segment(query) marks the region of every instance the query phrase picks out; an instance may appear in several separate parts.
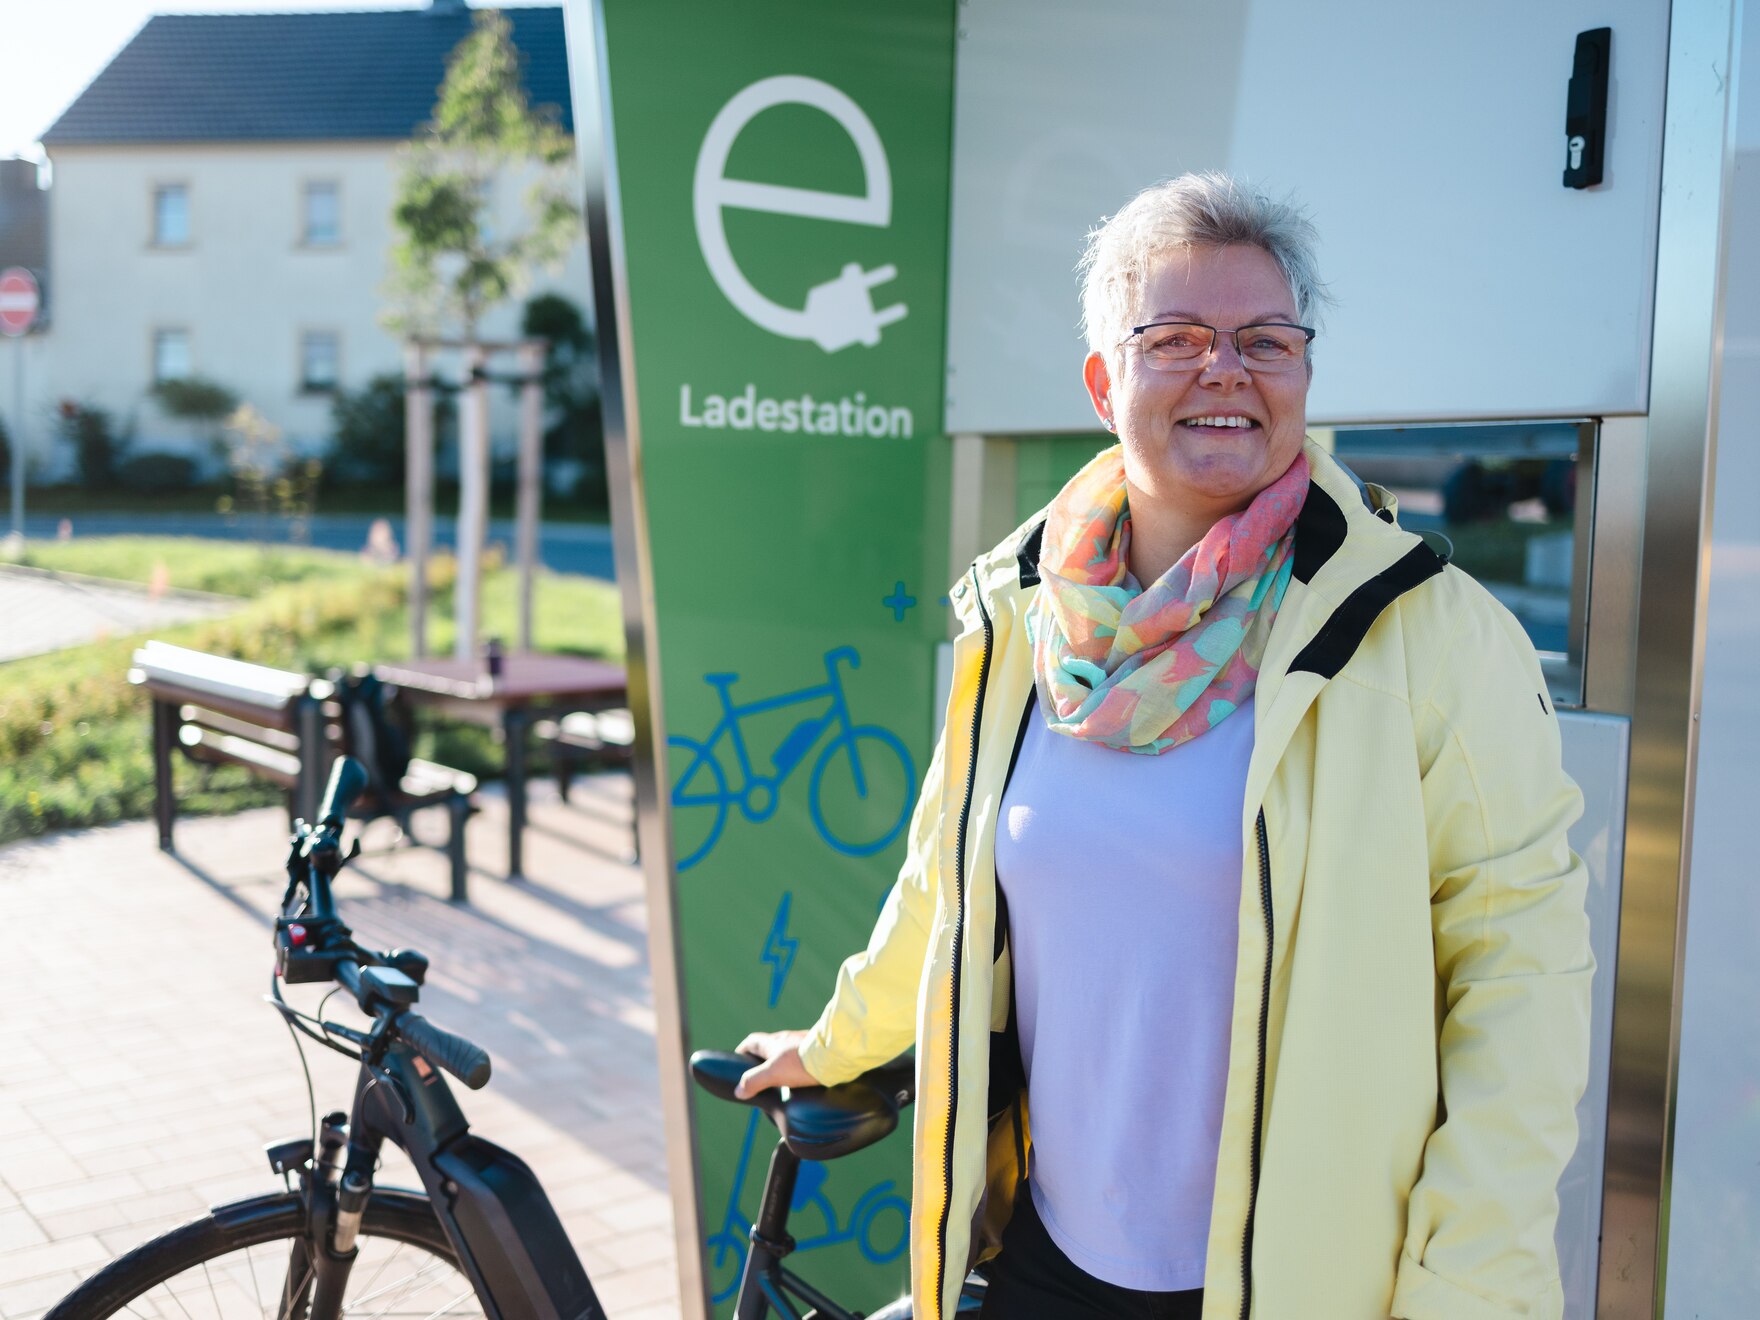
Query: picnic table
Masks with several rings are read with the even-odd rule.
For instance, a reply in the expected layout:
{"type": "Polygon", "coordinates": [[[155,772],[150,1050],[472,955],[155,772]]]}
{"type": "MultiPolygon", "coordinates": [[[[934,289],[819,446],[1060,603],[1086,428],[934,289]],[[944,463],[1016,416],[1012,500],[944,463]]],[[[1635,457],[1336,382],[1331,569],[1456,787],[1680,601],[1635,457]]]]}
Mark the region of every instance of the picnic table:
{"type": "Polygon", "coordinates": [[[497,674],[489,674],[486,661],[436,657],[375,665],[374,672],[382,682],[398,687],[406,704],[429,709],[436,716],[486,725],[500,731],[506,755],[505,770],[509,811],[509,879],[523,877],[523,831],[526,821],[527,736],[536,721],[623,707],[627,704],[627,675],[622,665],[584,657],[523,652],[501,656],[497,674]]]}

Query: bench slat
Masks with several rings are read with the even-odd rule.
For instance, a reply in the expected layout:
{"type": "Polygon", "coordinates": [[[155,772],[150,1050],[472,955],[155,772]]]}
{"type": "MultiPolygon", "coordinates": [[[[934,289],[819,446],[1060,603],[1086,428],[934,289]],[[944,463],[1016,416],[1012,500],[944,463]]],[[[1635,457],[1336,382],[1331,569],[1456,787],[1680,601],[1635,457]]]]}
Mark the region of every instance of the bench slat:
{"type": "Polygon", "coordinates": [[[250,707],[281,709],[309,691],[313,681],[306,675],[201,652],[151,640],[134,653],[133,662],[146,679],[176,686],[197,694],[214,697],[250,707]]]}
{"type": "Polygon", "coordinates": [[[295,788],[299,778],[300,764],[298,756],[232,735],[217,733],[186,723],[178,731],[179,740],[187,754],[193,759],[214,764],[240,764],[285,788],[295,788]]]}

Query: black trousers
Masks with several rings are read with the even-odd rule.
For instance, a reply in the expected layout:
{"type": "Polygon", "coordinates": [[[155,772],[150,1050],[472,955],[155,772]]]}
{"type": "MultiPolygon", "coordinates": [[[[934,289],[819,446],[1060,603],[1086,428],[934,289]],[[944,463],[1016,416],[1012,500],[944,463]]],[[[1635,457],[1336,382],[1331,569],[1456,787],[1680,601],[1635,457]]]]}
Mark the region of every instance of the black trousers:
{"type": "Polygon", "coordinates": [[[989,1284],[980,1320],[1200,1320],[1203,1290],[1159,1292],[1128,1289],[1094,1278],[1068,1259],[1045,1230],[1027,1189],[1023,1187],[1003,1236],[1001,1253],[985,1266],[989,1284]]]}

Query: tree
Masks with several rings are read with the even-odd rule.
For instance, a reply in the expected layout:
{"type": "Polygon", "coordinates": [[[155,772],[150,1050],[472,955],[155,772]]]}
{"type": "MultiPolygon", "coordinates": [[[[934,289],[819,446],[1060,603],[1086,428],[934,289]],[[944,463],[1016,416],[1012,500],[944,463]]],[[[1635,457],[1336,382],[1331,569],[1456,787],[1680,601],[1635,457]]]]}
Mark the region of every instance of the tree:
{"type": "Polygon", "coordinates": [[[558,264],[580,231],[571,146],[551,107],[531,108],[521,85],[518,52],[512,44],[508,19],[494,10],[476,11],[473,32],[452,53],[431,121],[406,150],[392,216],[400,239],[393,249],[386,289],[392,303],[386,322],[405,333],[434,333],[454,324],[471,340],[485,311],[526,285],[533,271],[558,264]],[[506,233],[488,223],[495,179],[512,172],[532,175],[525,197],[526,228],[506,233]]]}
{"type": "Polygon", "coordinates": [[[544,452],[546,459],[580,463],[574,498],[602,510],[608,503],[594,337],[577,305],[559,294],[546,293],[527,301],[522,320],[522,334],[528,338],[542,338],[548,343],[543,374],[546,422],[544,452]]]}
{"type": "MultiPolygon", "coordinates": [[[[359,391],[336,390],[332,398],[330,439],[325,467],[325,479],[338,485],[370,485],[401,492],[406,474],[405,382],[401,373],[375,374],[359,391]]],[[[434,405],[436,455],[443,456],[453,438],[456,410],[450,397],[441,393],[434,405]]]]}

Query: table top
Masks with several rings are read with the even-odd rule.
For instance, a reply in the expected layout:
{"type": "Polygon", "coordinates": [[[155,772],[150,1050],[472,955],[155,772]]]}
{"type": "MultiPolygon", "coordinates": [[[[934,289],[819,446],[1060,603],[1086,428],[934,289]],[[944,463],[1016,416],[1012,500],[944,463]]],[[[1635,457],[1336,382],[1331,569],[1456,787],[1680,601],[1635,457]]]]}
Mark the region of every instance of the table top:
{"type": "Polygon", "coordinates": [[[626,691],[626,672],[620,664],[583,657],[536,653],[509,653],[502,658],[500,675],[490,678],[483,659],[461,660],[450,657],[424,657],[411,661],[377,664],[373,671],[382,682],[396,686],[413,699],[435,698],[491,704],[505,707],[552,703],[622,701],[626,691]]]}

